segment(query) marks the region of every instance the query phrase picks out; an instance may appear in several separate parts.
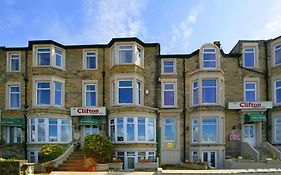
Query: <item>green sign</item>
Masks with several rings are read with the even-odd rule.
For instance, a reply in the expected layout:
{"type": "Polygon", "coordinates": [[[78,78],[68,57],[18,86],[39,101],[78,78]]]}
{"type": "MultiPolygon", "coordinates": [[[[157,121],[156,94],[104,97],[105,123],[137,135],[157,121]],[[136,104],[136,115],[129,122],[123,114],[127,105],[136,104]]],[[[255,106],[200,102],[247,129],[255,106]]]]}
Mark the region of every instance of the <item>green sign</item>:
{"type": "Polygon", "coordinates": [[[19,126],[23,127],[24,125],[24,119],[22,118],[2,118],[1,123],[1,125],[8,126],[19,126]]]}
{"type": "Polygon", "coordinates": [[[78,125],[101,125],[102,123],[101,118],[96,117],[90,118],[92,117],[82,117],[84,118],[80,118],[78,121],[78,125]]]}
{"type": "Polygon", "coordinates": [[[267,120],[265,115],[261,114],[245,114],[244,122],[246,123],[255,122],[265,122],[267,120]]]}

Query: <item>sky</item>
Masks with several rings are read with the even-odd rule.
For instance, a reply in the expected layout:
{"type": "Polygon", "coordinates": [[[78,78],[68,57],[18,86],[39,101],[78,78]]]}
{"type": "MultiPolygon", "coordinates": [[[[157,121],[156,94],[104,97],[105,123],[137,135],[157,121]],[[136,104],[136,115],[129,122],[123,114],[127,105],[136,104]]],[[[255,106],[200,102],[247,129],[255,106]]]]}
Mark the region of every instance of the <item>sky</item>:
{"type": "Polygon", "coordinates": [[[198,49],[204,44],[216,41],[220,41],[224,52],[229,53],[239,40],[255,40],[262,39],[267,40],[281,35],[281,4],[280,0],[1,0],[0,13],[0,46],[13,47],[26,47],[29,40],[43,40],[41,39],[53,40],[65,45],[94,44],[107,44],[112,38],[131,37],[137,37],[145,42],[160,43],[161,47],[161,54],[188,54],[198,49]]]}

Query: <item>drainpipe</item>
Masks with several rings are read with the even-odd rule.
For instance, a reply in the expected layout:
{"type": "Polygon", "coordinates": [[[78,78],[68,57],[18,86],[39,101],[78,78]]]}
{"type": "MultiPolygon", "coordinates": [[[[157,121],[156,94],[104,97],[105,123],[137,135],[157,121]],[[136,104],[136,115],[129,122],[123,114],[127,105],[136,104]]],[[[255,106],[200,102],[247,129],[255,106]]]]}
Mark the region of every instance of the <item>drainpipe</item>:
{"type": "MultiPolygon", "coordinates": [[[[102,86],[103,86],[102,90],[102,94],[103,98],[102,97],[103,102],[102,104],[104,108],[105,104],[105,48],[103,48],[103,55],[102,59],[103,57],[103,61],[102,76],[102,86]]],[[[106,116],[106,122],[105,126],[106,126],[105,128],[107,137],[109,135],[108,130],[108,113],[106,116]]]]}
{"type": "Polygon", "coordinates": [[[25,126],[24,131],[25,131],[24,133],[25,141],[24,145],[25,159],[27,160],[28,155],[27,154],[27,144],[28,140],[27,135],[27,121],[28,111],[29,107],[28,109],[27,91],[28,75],[28,71],[27,73],[28,67],[27,69],[28,63],[28,58],[27,49],[25,52],[25,72],[23,80],[24,80],[24,88],[25,86],[24,91],[25,96],[24,107],[24,128],[25,126]]]}
{"type": "MultiPolygon", "coordinates": [[[[266,41],[264,42],[265,52],[265,75],[264,73],[266,84],[266,101],[270,100],[269,99],[269,77],[268,73],[269,75],[268,66],[268,50],[267,46],[268,42],[266,41]]],[[[269,112],[270,111],[266,110],[266,119],[267,117],[266,126],[266,141],[269,142],[270,127],[269,116],[269,112]]]]}
{"type": "Polygon", "coordinates": [[[186,85],[185,87],[186,82],[185,73],[186,75],[185,64],[185,58],[183,58],[183,70],[182,74],[183,82],[183,121],[184,119],[183,124],[184,126],[183,127],[184,145],[183,144],[184,148],[184,153],[183,158],[185,163],[186,157],[186,85]]]}

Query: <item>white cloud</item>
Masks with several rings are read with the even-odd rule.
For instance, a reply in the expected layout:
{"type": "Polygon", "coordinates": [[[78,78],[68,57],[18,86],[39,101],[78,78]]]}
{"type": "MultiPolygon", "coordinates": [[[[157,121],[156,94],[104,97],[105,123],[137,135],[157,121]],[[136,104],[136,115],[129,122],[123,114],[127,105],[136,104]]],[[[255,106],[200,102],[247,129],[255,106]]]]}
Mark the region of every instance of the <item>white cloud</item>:
{"type": "Polygon", "coordinates": [[[86,18],[84,26],[80,35],[80,39],[89,42],[108,42],[111,38],[116,37],[123,37],[142,36],[145,30],[144,22],[141,16],[141,13],[144,9],[146,5],[145,1],[135,0],[125,0],[113,1],[107,0],[97,1],[85,0],[83,6],[85,13],[85,18],[86,18]]]}
{"type": "Polygon", "coordinates": [[[185,19],[178,24],[176,25],[172,25],[171,40],[169,43],[169,51],[172,52],[175,47],[180,43],[181,43],[181,46],[185,49],[187,49],[189,45],[189,39],[192,34],[193,30],[193,25],[195,25],[199,16],[203,11],[205,7],[205,3],[206,2],[202,1],[197,6],[193,8],[189,14],[185,17],[185,19]]]}
{"type": "Polygon", "coordinates": [[[280,35],[281,33],[281,5],[279,2],[276,4],[271,4],[269,7],[270,10],[268,15],[261,21],[261,25],[257,27],[259,27],[259,29],[255,32],[254,33],[254,38],[257,39],[267,39],[274,38],[280,35]]]}

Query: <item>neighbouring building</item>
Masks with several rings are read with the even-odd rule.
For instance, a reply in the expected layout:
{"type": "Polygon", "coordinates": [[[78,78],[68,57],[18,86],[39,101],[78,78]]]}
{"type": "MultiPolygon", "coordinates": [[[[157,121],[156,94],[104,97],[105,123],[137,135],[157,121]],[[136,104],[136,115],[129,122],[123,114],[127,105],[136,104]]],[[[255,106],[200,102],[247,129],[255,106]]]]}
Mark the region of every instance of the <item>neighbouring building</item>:
{"type": "Polygon", "coordinates": [[[114,145],[113,155],[124,162],[124,169],[134,169],[134,165],[142,158],[155,161],[157,156],[162,164],[178,164],[186,160],[207,162],[217,168],[223,168],[224,159],[228,157],[236,157],[242,155],[245,147],[260,148],[266,142],[281,151],[281,115],[280,111],[281,97],[281,37],[268,40],[239,40],[229,54],[224,53],[218,41],[205,44],[199,49],[189,54],[178,54],[160,55],[160,43],[145,43],[137,38],[114,38],[108,44],[92,45],[63,45],[50,40],[29,41],[28,47],[0,47],[0,83],[1,157],[11,157],[24,158],[26,152],[27,159],[32,162],[38,162],[38,154],[43,144],[58,144],[67,145],[79,143],[83,148],[83,138],[89,134],[97,134],[108,135],[114,145]]]}

